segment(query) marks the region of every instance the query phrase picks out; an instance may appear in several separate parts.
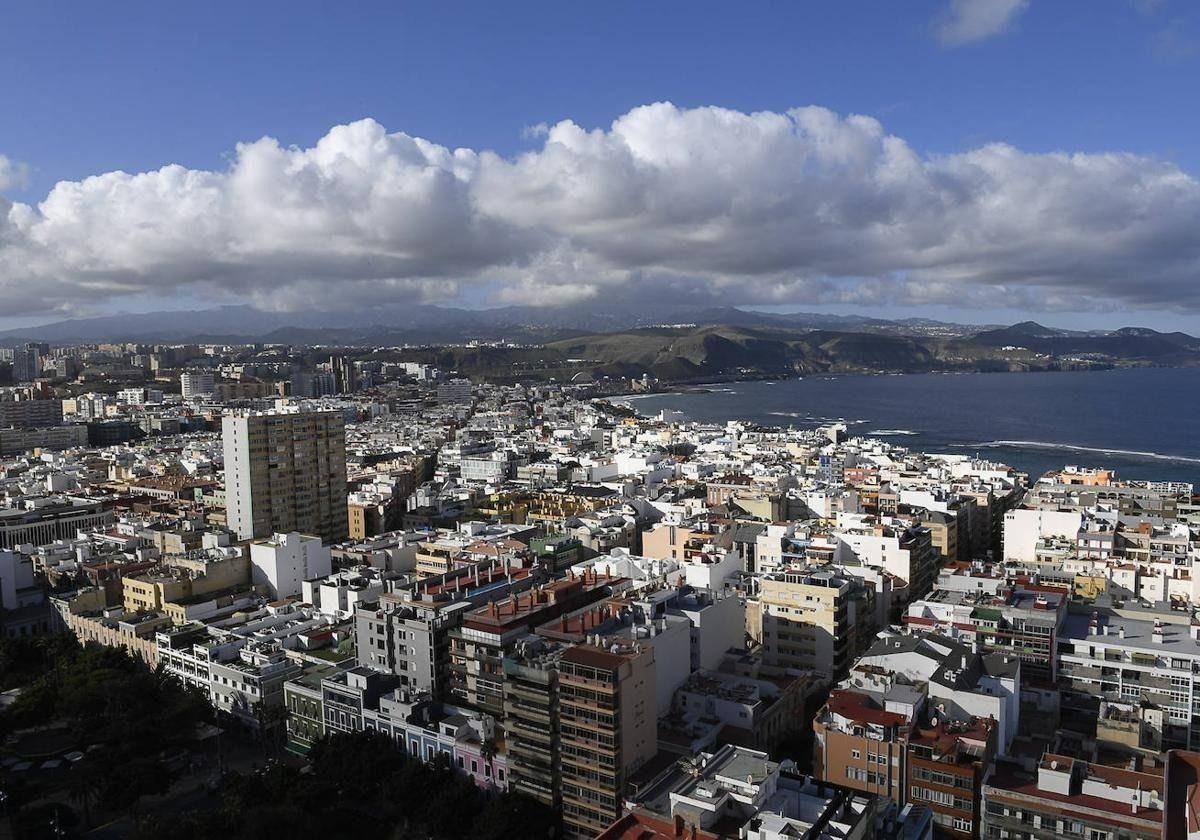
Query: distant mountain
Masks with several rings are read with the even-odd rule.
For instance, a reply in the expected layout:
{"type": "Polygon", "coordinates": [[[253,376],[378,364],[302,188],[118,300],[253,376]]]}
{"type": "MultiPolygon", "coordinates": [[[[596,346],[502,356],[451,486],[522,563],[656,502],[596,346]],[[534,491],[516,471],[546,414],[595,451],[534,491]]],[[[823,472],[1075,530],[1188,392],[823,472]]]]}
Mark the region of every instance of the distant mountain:
{"type": "Polygon", "coordinates": [[[1025,322],[1009,327],[982,332],[972,338],[973,343],[989,347],[1022,347],[1038,353],[1054,356],[1081,355],[1098,355],[1124,360],[1150,361],[1161,364],[1187,363],[1200,349],[1200,340],[1182,333],[1163,333],[1147,328],[1124,328],[1107,333],[1083,333],[1052,329],[1033,322],[1025,322]]]}
{"type": "Polygon", "coordinates": [[[35,339],[57,344],[133,341],[148,343],[233,343],[259,341],[272,344],[388,347],[428,345],[428,351],[403,350],[404,358],[423,358],[442,367],[491,378],[525,375],[560,378],[578,375],[623,376],[649,374],[663,379],[700,381],[709,377],[736,375],[787,375],[820,372],[971,370],[1048,370],[1069,367],[1137,364],[1200,365],[1200,340],[1185,334],[1130,327],[1110,332],[1084,332],[1055,329],[1030,321],[1003,327],[980,328],[924,319],[893,321],[859,316],[810,313],[768,313],[734,308],[670,304],[653,307],[619,303],[550,308],[518,307],[478,310],[422,305],[391,305],[355,312],[278,313],[242,306],[81,319],[0,333],[0,343],[12,344],[35,339]],[[517,343],[521,348],[464,348],[471,341],[517,343]]]}
{"type": "Polygon", "coordinates": [[[891,321],[860,316],[813,313],[771,313],[724,307],[666,304],[652,307],[615,302],[602,304],[591,303],[560,307],[515,306],[490,309],[471,309],[411,304],[394,304],[353,311],[276,312],[239,305],[200,310],[181,310],[105,316],[62,321],[40,326],[0,331],[0,344],[11,346],[31,339],[61,344],[133,341],[153,343],[178,343],[188,341],[263,341],[285,343],[447,343],[472,339],[493,340],[522,336],[531,340],[547,340],[573,333],[611,332],[663,325],[730,326],[771,329],[823,329],[904,334],[934,327],[967,336],[980,328],[919,319],[891,321]]]}

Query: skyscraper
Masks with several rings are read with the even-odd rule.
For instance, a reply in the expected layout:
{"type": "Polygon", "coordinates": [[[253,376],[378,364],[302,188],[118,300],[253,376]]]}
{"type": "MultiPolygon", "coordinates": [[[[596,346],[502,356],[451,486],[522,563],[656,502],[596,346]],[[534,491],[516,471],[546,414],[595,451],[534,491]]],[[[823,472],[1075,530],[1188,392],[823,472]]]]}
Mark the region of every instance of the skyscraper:
{"type": "Polygon", "coordinates": [[[24,346],[15,349],[13,355],[13,379],[17,382],[27,382],[38,378],[42,373],[43,346],[37,343],[29,343],[24,346]]]}
{"type": "Polygon", "coordinates": [[[344,420],[338,412],[273,413],[268,411],[226,414],[223,419],[223,435],[228,525],[243,539],[258,539],[279,532],[296,532],[318,536],[327,544],[347,537],[347,499],[344,420]]]}

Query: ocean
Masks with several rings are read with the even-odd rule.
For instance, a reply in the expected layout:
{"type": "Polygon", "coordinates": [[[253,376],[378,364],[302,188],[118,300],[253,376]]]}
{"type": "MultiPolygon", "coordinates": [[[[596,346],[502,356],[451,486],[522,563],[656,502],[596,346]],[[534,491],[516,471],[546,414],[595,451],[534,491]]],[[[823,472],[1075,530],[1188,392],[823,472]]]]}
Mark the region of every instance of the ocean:
{"type": "Polygon", "coordinates": [[[1119,478],[1200,482],[1200,368],[1137,368],[1106,371],[1073,372],[807,376],[799,379],[713,384],[705,394],[672,393],[623,397],[642,415],[653,416],[664,408],[682,411],[690,421],[717,422],[739,419],[770,425],[809,428],[840,421],[847,423],[850,434],[880,438],[917,451],[963,453],[1006,463],[1035,477],[1068,464],[1116,468],[1119,478]]]}

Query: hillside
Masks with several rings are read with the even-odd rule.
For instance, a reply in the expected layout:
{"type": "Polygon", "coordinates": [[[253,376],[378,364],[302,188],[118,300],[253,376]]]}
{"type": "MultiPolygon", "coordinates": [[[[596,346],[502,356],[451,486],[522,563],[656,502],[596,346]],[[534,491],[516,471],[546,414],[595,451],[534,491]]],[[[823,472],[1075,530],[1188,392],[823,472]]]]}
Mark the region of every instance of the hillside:
{"type": "Polygon", "coordinates": [[[712,377],[789,375],[819,373],[962,371],[975,370],[1018,371],[1145,364],[1200,365],[1200,345],[1188,336],[1180,338],[1160,335],[1051,335],[1043,338],[1024,332],[1024,344],[1015,344],[1016,337],[984,333],[985,340],[917,337],[864,332],[713,326],[709,327],[648,329],[577,337],[548,344],[545,349],[599,376],[635,376],[646,374],[663,379],[697,381],[712,377]]]}

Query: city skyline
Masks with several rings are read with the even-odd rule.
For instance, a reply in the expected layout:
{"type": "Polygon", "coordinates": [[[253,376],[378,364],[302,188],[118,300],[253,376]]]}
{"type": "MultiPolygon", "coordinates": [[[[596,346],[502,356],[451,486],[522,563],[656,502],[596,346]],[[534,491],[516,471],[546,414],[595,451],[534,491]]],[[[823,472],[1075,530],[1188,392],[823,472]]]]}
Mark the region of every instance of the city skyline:
{"type": "Polygon", "coordinates": [[[1200,332],[1196,278],[1200,188],[1186,80],[1200,58],[1200,14],[1179,2],[1112,2],[1092,14],[1035,0],[929,0],[878,16],[869,4],[745,10],[622,7],[572,12],[540,5],[504,12],[468,5],[458,15],[411,8],[334,13],[305,5],[286,18],[266,6],[240,14],[235,38],[220,10],[87,12],[64,22],[33,8],[18,11],[3,46],[17,119],[0,141],[0,329],[93,315],[249,303],[273,310],[353,309],[407,300],[474,307],[684,297],[699,303],[992,323],[1031,319],[1068,328],[1142,326],[1200,332]],[[65,48],[60,64],[46,65],[50,40],[65,48]]]}

